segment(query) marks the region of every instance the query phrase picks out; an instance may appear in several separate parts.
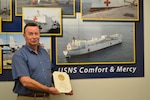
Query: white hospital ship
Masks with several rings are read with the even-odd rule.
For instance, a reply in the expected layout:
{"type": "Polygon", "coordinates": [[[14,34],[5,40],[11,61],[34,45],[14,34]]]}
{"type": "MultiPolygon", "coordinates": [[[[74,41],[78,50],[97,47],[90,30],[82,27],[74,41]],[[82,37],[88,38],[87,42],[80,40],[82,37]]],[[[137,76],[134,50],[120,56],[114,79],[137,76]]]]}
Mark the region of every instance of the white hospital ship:
{"type": "Polygon", "coordinates": [[[120,34],[115,34],[111,35],[103,35],[99,38],[93,38],[89,40],[77,40],[74,38],[73,37],[72,42],[68,43],[67,45],[67,49],[63,51],[64,54],[66,58],[73,56],[85,54],[100,50],[106,48],[122,43],[122,35],[120,34]]]}

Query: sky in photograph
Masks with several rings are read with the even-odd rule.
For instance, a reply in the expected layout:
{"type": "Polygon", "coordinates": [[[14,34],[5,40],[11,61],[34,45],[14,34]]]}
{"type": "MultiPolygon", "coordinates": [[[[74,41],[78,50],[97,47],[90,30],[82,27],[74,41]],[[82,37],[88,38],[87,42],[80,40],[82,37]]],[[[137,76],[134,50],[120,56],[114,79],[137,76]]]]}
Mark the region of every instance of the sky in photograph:
{"type": "MultiPolygon", "coordinates": [[[[25,41],[22,34],[0,34],[0,39],[2,39],[3,43],[9,43],[9,36],[13,36],[16,44],[19,45],[24,45],[25,43],[25,41]]],[[[50,38],[48,37],[41,37],[40,40],[40,42],[43,42],[45,46],[46,49],[50,49],[51,43],[50,42],[50,38]]]]}

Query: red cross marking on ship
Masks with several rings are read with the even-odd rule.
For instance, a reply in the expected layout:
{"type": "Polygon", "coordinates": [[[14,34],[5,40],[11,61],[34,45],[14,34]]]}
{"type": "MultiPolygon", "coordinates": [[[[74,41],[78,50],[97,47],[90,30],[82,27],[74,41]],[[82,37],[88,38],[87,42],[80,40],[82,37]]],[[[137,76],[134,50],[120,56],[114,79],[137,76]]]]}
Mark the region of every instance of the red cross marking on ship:
{"type": "Polygon", "coordinates": [[[67,49],[71,50],[69,49],[71,49],[71,45],[69,43],[67,46],[67,49]]]}
{"type": "Polygon", "coordinates": [[[38,19],[35,15],[33,19],[34,21],[38,20],[38,19]]]}
{"type": "Polygon", "coordinates": [[[112,3],[108,0],[107,0],[103,3],[107,5],[105,6],[109,6],[109,4],[112,3]]]}

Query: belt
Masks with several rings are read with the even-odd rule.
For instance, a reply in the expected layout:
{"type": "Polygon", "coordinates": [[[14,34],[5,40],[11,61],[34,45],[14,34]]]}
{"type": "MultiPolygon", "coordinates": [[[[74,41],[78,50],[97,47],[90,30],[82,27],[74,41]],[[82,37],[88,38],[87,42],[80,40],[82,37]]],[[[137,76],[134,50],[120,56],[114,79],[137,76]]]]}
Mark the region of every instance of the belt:
{"type": "Polygon", "coordinates": [[[21,95],[23,94],[18,94],[18,96],[22,96],[33,97],[48,97],[50,95],[48,93],[44,93],[42,94],[29,94],[21,95]]]}

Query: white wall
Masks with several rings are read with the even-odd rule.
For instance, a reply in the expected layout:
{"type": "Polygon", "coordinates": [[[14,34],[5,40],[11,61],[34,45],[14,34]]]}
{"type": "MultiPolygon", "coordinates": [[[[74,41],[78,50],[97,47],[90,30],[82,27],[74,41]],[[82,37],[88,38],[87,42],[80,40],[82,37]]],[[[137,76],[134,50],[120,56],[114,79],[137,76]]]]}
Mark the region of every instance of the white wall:
{"type": "MultiPolygon", "coordinates": [[[[61,95],[59,96],[52,96],[52,100],[150,100],[150,58],[150,48],[149,44],[150,40],[150,32],[149,28],[150,18],[150,14],[148,10],[149,8],[150,10],[150,0],[143,0],[144,2],[145,15],[144,16],[145,23],[144,28],[145,28],[144,32],[145,42],[145,76],[140,78],[121,78],[95,79],[89,79],[71,80],[74,92],[74,95],[72,96],[61,95]]],[[[11,82],[0,82],[0,100],[14,100],[16,99],[16,95],[12,92],[13,84],[15,83],[11,82]]]]}

